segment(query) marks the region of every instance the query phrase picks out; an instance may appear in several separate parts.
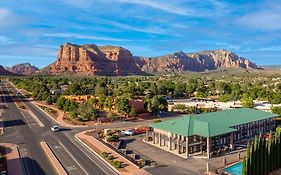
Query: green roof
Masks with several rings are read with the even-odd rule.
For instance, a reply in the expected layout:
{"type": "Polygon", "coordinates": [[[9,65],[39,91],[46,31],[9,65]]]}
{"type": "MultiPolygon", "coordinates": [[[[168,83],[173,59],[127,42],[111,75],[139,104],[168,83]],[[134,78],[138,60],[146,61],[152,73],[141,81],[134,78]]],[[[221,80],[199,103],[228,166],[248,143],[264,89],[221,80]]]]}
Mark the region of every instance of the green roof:
{"type": "Polygon", "coordinates": [[[236,131],[231,127],[243,124],[266,119],[276,117],[276,115],[272,113],[260,111],[258,110],[246,108],[242,108],[238,109],[225,110],[216,112],[206,113],[195,115],[184,115],[181,117],[149,125],[154,128],[155,128],[169,132],[185,136],[199,135],[205,137],[212,137],[236,131]]]}

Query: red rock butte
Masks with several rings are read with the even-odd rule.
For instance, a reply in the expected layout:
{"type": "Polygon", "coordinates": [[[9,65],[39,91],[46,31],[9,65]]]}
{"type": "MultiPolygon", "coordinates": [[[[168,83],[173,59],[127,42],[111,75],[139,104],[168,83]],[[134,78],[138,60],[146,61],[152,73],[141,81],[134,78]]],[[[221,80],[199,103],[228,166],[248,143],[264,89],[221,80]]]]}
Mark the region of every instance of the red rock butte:
{"type": "Polygon", "coordinates": [[[76,45],[68,43],[60,46],[58,54],[57,61],[49,66],[49,73],[54,74],[66,74],[64,73],[83,75],[107,75],[112,76],[135,75],[144,75],[145,73],[137,66],[134,58],[132,54],[127,50],[121,47],[109,46],[101,46],[99,47],[93,44],[81,45],[76,45]]]}

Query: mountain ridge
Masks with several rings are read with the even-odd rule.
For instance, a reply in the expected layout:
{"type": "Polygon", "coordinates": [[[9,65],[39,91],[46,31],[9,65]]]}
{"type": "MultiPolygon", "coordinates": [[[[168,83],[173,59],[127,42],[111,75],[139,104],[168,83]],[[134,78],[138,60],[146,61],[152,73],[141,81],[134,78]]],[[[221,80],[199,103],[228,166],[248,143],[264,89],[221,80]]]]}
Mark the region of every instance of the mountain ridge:
{"type": "Polygon", "coordinates": [[[38,69],[37,67],[32,65],[29,63],[20,63],[22,64],[17,64],[13,66],[9,67],[5,67],[6,70],[15,74],[25,75],[29,75],[35,73],[37,71],[39,71],[39,67],[38,69]]]}
{"type": "Polygon", "coordinates": [[[162,56],[154,57],[147,57],[135,56],[128,50],[122,47],[109,45],[102,46],[98,46],[94,44],[85,44],[81,45],[69,43],[68,42],[59,47],[58,55],[56,61],[39,71],[40,73],[56,75],[65,74],[88,75],[88,76],[95,75],[123,76],[130,75],[142,75],[153,74],[161,72],[167,73],[191,71],[200,72],[211,70],[215,70],[219,68],[235,68],[258,69],[258,66],[254,63],[245,58],[241,57],[230,51],[221,49],[219,50],[211,50],[191,53],[187,53],[180,51],[162,56]]]}

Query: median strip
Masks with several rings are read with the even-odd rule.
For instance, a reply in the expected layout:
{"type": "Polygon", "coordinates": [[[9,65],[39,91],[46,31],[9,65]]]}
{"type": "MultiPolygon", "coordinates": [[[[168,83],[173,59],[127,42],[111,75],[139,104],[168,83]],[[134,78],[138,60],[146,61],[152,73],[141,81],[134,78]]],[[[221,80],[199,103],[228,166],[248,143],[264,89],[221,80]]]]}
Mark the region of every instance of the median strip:
{"type": "Polygon", "coordinates": [[[41,142],[41,145],[45,153],[48,157],[50,161],[56,170],[59,175],[66,175],[68,174],[63,167],[57,158],[52,151],[49,146],[46,142],[41,142]]]}
{"type": "Polygon", "coordinates": [[[45,127],[45,126],[37,116],[29,109],[29,112],[30,114],[33,118],[38,124],[40,127],[45,127]]]}

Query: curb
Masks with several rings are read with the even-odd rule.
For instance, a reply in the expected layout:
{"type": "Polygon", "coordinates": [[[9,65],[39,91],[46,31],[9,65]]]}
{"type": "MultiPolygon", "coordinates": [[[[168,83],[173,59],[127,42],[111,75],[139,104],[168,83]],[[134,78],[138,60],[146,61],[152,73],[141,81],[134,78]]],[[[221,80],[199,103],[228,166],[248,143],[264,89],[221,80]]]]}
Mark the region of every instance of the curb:
{"type": "Polygon", "coordinates": [[[56,123],[62,126],[63,127],[75,128],[82,127],[88,127],[88,125],[73,125],[66,123],[67,125],[63,124],[59,122],[55,119],[49,114],[41,108],[40,107],[39,108],[40,104],[37,104],[32,101],[31,102],[31,103],[44,113],[46,115],[50,118],[56,123]],[[70,126],[67,126],[68,124],[70,126]]]}
{"type": "Polygon", "coordinates": [[[41,111],[55,122],[58,124],[61,124],[56,121],[58,120],[56,120],[51,116],[49,115],[51,114],[49,114],[45,111],[32,101],[31,102],[32,104],[41,111]]]}
{"type": "Polygon", "coordinates": [[[47,143],[48,142],[41,142],[41,144],[40,142],[41,146],[43,149],[45,153],[49,159],[51,163],[59,175],[68,175],[68,174],[65,170],[62,165],[52,151],[47,143]]]}
{"type": "Polygon", "coordinates": [[[120,174],[120,172],[112,165],[107,161],[100,155],[97,153],[85,143],[81,140],[80,140],[78,136],[77,135],[79,134],[76,134],[75,137],[78,141],[91,151],[93,153],[101,159],[99,160],[101,160],[105,163],[110,167],[111,167],[112,170],[118,174],[120,174]]]}
{"type": "Polygon", "coordinates": [[[30,115],[33,117],[40,126],[41,127],[45,127],[45,126],[39,118],[27,107],[29,110],[30,115]]]}
{"type": "MultiPolygon", "coordinates": [[[[42,122],[30,109],[27,105],[22,102],[24,106],[28,109],[28,111],[33,118],[39,125],[41,127],[45,127],[45,126],[42,122]]],[[[21,110],[23,109],[20,109],[18,105],[16,104],[18,103],[14,103],[20,111],[21,110]]],[[[16,90],[18,91],[17,88],[16,90]]]]}

